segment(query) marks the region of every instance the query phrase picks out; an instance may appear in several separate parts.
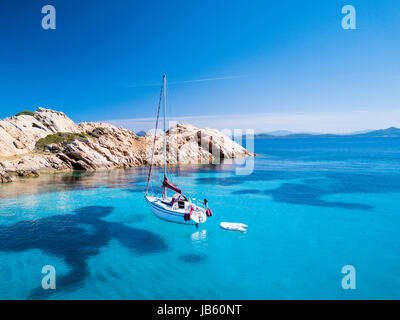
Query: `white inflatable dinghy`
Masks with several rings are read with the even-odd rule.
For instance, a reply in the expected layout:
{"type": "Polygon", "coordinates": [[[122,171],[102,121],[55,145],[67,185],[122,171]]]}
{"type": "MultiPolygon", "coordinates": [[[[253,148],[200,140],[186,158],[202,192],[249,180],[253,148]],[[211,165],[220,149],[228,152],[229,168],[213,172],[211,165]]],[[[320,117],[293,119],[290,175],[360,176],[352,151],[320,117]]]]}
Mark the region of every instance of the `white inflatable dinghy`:
{"type": "Polygon", "coordinates": [[[221,228],[226,230],[233,231],[239,231],[244,232],[248,230],[246,229],[248,226],[242,223],[235,223],[225,222],[221,222],[220,225],[221,228]]]}

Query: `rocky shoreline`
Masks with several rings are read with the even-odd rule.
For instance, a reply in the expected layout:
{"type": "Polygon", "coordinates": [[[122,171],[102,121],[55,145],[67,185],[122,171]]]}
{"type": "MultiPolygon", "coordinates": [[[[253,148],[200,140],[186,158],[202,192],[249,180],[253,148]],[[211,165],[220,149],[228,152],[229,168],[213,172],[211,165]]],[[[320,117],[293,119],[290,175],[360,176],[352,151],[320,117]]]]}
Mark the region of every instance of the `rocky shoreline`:
{"type": "MultiPolygon", "coordinates": [[[[13,182],[18,177],[33,177],[38,176],[42,173],[51,173],[77,170],[82,171],[104,170],[118,168],[128,168],[148,165],[151,161],[152,147],[154,137],[151,133],[144,136],[138,136],[129,130],[105,123],[85,122],[77,125],[63,113],[49,109],[39,108],[34,112],[23,112],[15,116],[0,120],[0,183],[13,182]]],[[[209,129],[201,129],[188,124],[178,124],[167,131],[167,161],[168,165],[189,164],[200,164],[217,163],[221,160],[252,156],[254,155],[217,130],[209,129]]],[[[161,165],[163,161],[162,151],[163,143],[163,135],[157,135],[156,140],[154,160],[155,165],[161,165]]]]}

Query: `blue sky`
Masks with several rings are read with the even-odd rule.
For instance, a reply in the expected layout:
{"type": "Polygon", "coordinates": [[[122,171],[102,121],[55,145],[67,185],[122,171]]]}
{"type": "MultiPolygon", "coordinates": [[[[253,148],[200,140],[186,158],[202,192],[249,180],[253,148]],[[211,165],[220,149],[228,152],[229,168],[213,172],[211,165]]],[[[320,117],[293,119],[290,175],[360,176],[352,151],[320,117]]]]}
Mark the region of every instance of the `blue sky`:
{"type": "Polygon", "coordinates": [[[258,132],[285,129],[297,131],[342,132],[396,125],[400,126],[399,102],[400,98],[400,0],[299,1],[207,1],[116,1],[2,0],[0,4],[0,118],[12,115],[24,109],[32,110],[40,106],[53,108],[64,112],[77,122],[108,120],[135,130],[148,129],[155,115],[159,89],[158,84],[164,71],[171,83],[168,89],[168,113],[172,118],[204,126],[223,128],[252,127],[258,132]],[[42,30],[41,25],[41,7],[47,4],[54,5],[57,12],[57,30],[42,30]],[[341,26],[341,8],[347,4],[354,5],[357,13],[357,30],[344,30],[341,26]],[[216,81],[189,82],[195,79],[224,78],[216,81]]]}

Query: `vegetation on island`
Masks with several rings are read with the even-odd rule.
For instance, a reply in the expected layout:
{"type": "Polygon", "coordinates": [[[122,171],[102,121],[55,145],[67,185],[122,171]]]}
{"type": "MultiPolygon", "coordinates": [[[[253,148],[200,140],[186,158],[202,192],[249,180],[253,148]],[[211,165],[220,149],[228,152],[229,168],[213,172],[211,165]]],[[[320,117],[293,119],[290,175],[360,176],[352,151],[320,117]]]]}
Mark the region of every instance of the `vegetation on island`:
{"type": "Polygon", "coordinates": [[[104,128],[95,128],[93,131],[85,133],[70,133],[60,132],[53,134],[48,135],[45,137],[40,139],[36,142],[35,147],[37,151],[43,151],[47,149],[49,145],[66,145],[73,142],[74,140],[78,140],[83,141],[90,137],[95,138],[99,138],[104,132],[104,128]]]}
{"type": "Polygon", "coordinates": [[[34,117],[34,112],[26,110],[24,110],[20,112],[15,115],[16,116],[24,115],[28,115],[34,117]]]}

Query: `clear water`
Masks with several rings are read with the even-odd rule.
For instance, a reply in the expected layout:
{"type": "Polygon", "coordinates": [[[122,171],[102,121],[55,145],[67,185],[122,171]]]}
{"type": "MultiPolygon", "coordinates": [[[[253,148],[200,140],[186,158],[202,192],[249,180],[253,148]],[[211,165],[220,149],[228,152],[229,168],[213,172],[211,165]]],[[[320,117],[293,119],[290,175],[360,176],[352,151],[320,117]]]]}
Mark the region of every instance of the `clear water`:
{"type": "Polygon", "coordinates": [[[400,299],[400,139],[340,139],[256,140],[255,170],[250,176],[235,175],[235,165],[179,168],[174,170],[174,182],[199,199],[208,198],[214,216],[200,228],[169,223],[156,218],[144,201],[143,192],[146,176],[146,168],[126,171],[99,172],[91,174],[56,174],[0,186],[0,299],[400,299]],[[41,287],[43,265],[54,265],[57,273],[57,289],[44,291],[41,287]],[[350,264],[356,268],[356,290],[343,290],[341,268],[350,264]],[[249,226],[248,233],[230,232],[218,228],[221,221],[242,222],[249,226]]]}

